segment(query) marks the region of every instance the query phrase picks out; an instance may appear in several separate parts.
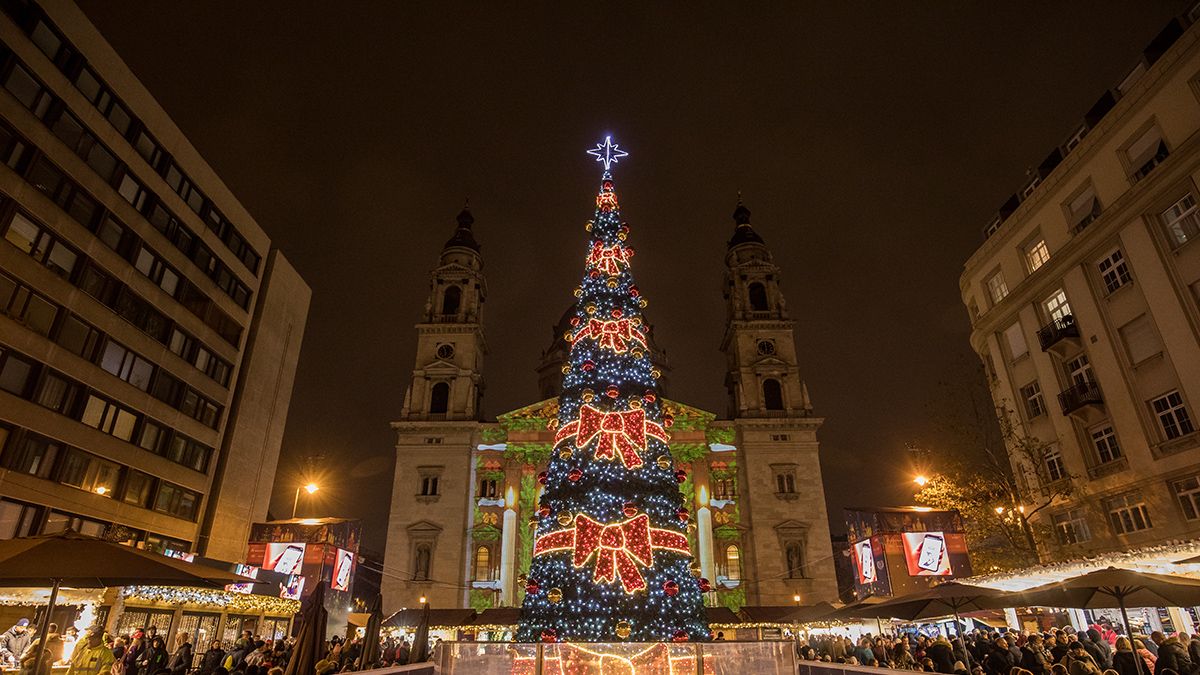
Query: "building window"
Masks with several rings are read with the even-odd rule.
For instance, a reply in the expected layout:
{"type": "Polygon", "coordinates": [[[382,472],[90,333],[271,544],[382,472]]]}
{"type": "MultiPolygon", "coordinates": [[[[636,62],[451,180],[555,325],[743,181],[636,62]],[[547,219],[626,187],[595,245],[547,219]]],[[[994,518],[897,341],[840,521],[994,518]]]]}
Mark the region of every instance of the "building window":
{"type": "Polygon", "coordinates": [[[154,510],[187,520],[194,520],[199,506],[200,496],[196,493],[166,482],[161,482],[154,504],[154,510]]]}
{"type": "Polygon", "coordinates": [[[737,488],[736,479],[732,478],[721,478],[713,480],[713,498],[720,500],[731,500],[737,497],[737,488]]]}
{"type": "Polygon", "coordinates": [[[1175,390],[1152,400],[1151,405],[1165,436],[1168,440],[1176,438],[1192,433],[1194,428],[1179,391],[1175,390]]]}
{"type": "Polygon", "coordinates": [[[413,581],[428,581],[430,577],[431,553],[432,544],[427,543],[418,543],[414,549],[413,581]]]}
{"type": "Polygon", "coordinates": [[[1072,312],[1064,291],[1060,288],[1044,301],[1043,305],[1051,322],[1066,322],[1066,317],[1072,317],[1072,312]]]}
{"type": "Polygon", "coordinates": [[[785,442],[790,441],[790,434],[770,434],[770,440],[774,442],[785,442]]]}
{"type": "Polygon", "coordinates": [[[1140,492],[1132,492],[1109,499],[1105,502],[1111,526],[1116,534],[1127,534],[1148,529],[1153,526],[1146,506],[1140,492]]]}
{"type": "Polygon", "coordinates": [[[1173,247],[1177,247],[1197,237],[1200,233],[1200,212],[1198,212],[1196,200],[1192,194],[1188,194],[1161,213],[1161,220],[1173,247]]]}
{"type": "Polygon", "coordinates": [[[0,351],[0,389],[21,397],[26,397],[34,379],[34,363],[18,356],[11,352],[0,351]]]}
{"type": "Polygon", "coordinates": [[[1009,291],[1002,272],[997,271],[987,279],[986,284],[988,295],[992,303],[996,304],[1003,300],[1007,295],[1009,291]]]}
{"type": "Polygon", "coordinates": [[[1051,483],[1064,479],[1067,475],[1061,452],[1057,445],[1053,445],[1046,449],[1044,457],[1044,461],[1048,478],[1051,483]]]}
{"type": "Polygon", "coordinates": [[[751,310],[755,312],[765,312],[769,311],[769,307],[768,298],[765,286],[761,283],[757,282],[752,282],[748,288],[748,294],[751,310]]]}
{"type": "Polygon", "coordinates": [[[1118,332],[1122,340],[1131,363],[1135,366],[1162,353],[1163,345],[1148,315],[1143,315],[1119,328],[1118,332]]]}
{"type": "Polygon", "coordinates": [[[1027,265],[1031,274],[1049,261],[1050,257],[1044,238],[1039,238],[1027,246],[1024,252],[1027,265]]]}
{"type": "MultiPolygon", "coordinates": [[[[30,432],[25,433],[14,437],[5,451],[3,458],[3,466],[10,470],[42,478],[50,478],[56,460],[63,446],[55,441],[30,432]]],[[[7,434],[7,429],[2,430],[7,434]]]]}
{"type": "Polygon", "coordinates": [[[1092,428],[1089,432],[1098,458],[1101,463],[1107,463],[1120,458],[1122,453],[1116,438],[1113,428],[1110,424],[1105,424],[1100,426],[1092,428]]]}
{"type": "Polygon", "coordinates": [[[1010,360],[1014,361],[1019,358],[1028,354],[1028,347],[1020,323],[1011,324],[1004,332],[1005,340],[1009,348],[1010,360]]]}
{"type": "Polygon", "coordinates": [[[1117,249],[1097,264],[1108,295],[1112,293],[1131,282],[1131,275],[1127,264],[1120,249],[1117,249]]]}
{"type": "Polygon", "coordinates": [[[113,497],[120,473],[120,465],[106,461],[88,453],[72,448],[67,448],[58,475],[58,482],[109,498],[113,497]]]}
{"type": "Polygon", "coordinates": [[[0,500],[0,539],[8,539],[27,536],[34,534],[36,521],[41,512],[41,507],[34,506],[6,500],[0,500]]]}
{"type": "Polygon", "coordinates": [[[1186,520],[1195,520],[1200,519],[1200,476],[1193,476],[1186,479],[1173,482],[1172,487],[1182,509],[1186,520]]]}
{"type": "Polygon", "coordinates": [[[498,493],[498,482],[494,479],[480,479],[478,498],[489,498],[493,499],[497,497],[498,493]]]}
{"type": "Polygon", "coordinates": [[[794,472],[790,471],[776,472],[776,485],[778,494],[793,494],[796,492],[795,485],[795,477],[794,472]]]}
{"type": "Polygon", "coordinates": [[[461,304],[462,291],[458,286],[452,285],[447,287],[443,294],[442,305],[442,314],[446,317],[454,317],[458,315],[461,304]]]}
{"type": "Polygon", "coordinates": [[[432,414],[445,414],[448,409],[449,391],[450,387],[448,382],[437,382],[431,387],[430,404],[429,412],[432,414]]]}
{"type": "Polygon", "coordinates": [[[154,478],[142,472],[130,469],[127,473],[122,498],[124,502],[148,509],[155,484],[154,478]]]}
{"type": "Polygon", "coordinates": [[[492,569],[490,563],[490,549],[485,546],[479,546],[476,550],[474,560],[473,580],[478,581],[489,581],[493,580],[492,569]]]}
{"type": "Polygon", "coordinates": [[[1086,353],[1082,353],[1077,356],[1064,362],[1063,367],[1068,380],[1072,385],[1081,386],[1095,381],[1089,358],[1086,353]]]}
{"type": "Polygon", "coordinates": [[[421,480],[421,496],[439,496],[439,477],[434,475],[435,476],[424,476],[421,480]]]}
{"type": "Polygon", "coordinates": [[[763,390],[764,409],[769,410],[777,411],[784,409],[782,390],[780,382],[775,379],[765,379],[762,386],[763,390]]]}
{"type": "Polygon", "coordinates": [[[798,541],[788,541],[785,546],[785,550],[787,570],[787,577],[795,579],[801,578],[805,578],[805,567],[803,549],[803,544],[798,541]]]}
{"type": "Polygon", "coordinates": [[[1130,143],[1125,151],[1131,172],[1131,177],[1135,182],[1145,177],[1164,160],[1169,156],[1169,152],[1158,127],[1151,127],[1130,143]]]}
{"type": "Polygon", "coordinates": [[[726,579],[736,581],[741,580],[741,575],[742,567],[739,547],[731,544],[726,547],[724,558],[724,575],[726,579]]]}
{"type": "Polygon", "coordinates": [[[1073,232],[1078,233],[1092,223],[1101,214],[1101,206],[1093,186],[1089,184],[1067,204],[1068,218],[1073,232]]]}
{"type": "Polygon", "coordinates": [[[1077,508],[1052,516],[1053,523],[1059,543],[1065,545],[1084,543],[1090,541],[1091,535],[1083,509],[1077,508]]]}
{"type": "Polygon", "coordinates": [[[1020,393],[1023,400],[1027,417],[1031,419],[1044,415],[1047,411],[1043,396],[1041,391],[1039,382],[1036,380],[1020,388],[1020,393]]]}

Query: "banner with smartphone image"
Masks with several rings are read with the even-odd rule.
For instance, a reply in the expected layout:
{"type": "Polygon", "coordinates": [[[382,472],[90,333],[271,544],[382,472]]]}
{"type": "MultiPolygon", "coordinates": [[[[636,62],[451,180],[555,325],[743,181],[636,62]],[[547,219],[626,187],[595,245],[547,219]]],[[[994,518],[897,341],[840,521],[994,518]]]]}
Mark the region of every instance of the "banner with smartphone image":
{"type": "Polygon", "coordinates": [[[267,543],[266,548],[266,553],[263,563],[263,567],[282,574],[294,575],[300,574],[304,559],[306,545],[304,543],[291,542],[287,543],[267,543]]]}
{"type": "Polygon", "coordinates": [[[947,541],[948,535],[942,532],[904,532],[902,536],[905,558],[910,576],[951,576],[953,572],[950,561],[949,546],[947,541]]]}
{"type": "Polygon", "coordinates": [[[336,554],[331,581],[331,588],[335,590],[346,591],[350,591],[350,584],[353,567],[354,554],[350,551],[338,548],[336,554]]]}

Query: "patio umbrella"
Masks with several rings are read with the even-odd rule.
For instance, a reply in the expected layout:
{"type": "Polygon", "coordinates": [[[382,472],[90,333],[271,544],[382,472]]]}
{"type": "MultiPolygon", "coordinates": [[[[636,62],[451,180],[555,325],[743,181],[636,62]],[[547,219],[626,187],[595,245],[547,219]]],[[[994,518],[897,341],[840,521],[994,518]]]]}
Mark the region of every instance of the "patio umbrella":
{"type": "MultiPolygon", "coordinates": [[[[1110,567],[1031,589],[1021,594],[1023,605],[1085,609],[1116,608],[1120,610],[1126,633],[1132,638],[1126,607],[1186,607],[1200,604],[1200,580],[1184,577],[1152,574],[1110,567]]],[[[1141,659],[1134,658],[1138,673],[1142,671],[1141,659]]]]}
{"type": "Polygon", "coordinates": [[[422,608],[421,617],[416,630],[412,647],[409,654],[408,664],[423,663],[428,657],[426,646],[428,639],[430,620],[429,611],[430,613],[429,602],[424,602],[422,608]]]}
{"type": "MultiPolygon", "coordinates": [[[[60,587],[91,588],[132,585],[223,587],[228,584],[253,582],[253,580],[220,569],[197,565],[67,530],[56,534],[0,540],[0,587],[51,587],[47,610],[38,629],[38,645],[46,645],[50,617],[57,599],[60,587]]],[[[35,663],[33,675],[38,675],[43,663],[40,657],[35,663]]]]}
{"type": "Polygon", "coordinates": [[[364,640],[361,659],[361,669],[366,670],[374,667],[375,662],[379,659],[380,651],[380,629],[383,617],[381,607],[382,601],[381,594],[377,594],[371,605],[369,616],[364,631],[364,640]]]}
{"type": "Polygon", "coordinates": [[[324,606],[325,583],[318,583],[310,595],[303,601],[299,617],[300,624],[292,656],[287,665],[285,675],[312,675],[315,671],[316,663],[326,658],[326,627],[328,613],[324,606]]]}

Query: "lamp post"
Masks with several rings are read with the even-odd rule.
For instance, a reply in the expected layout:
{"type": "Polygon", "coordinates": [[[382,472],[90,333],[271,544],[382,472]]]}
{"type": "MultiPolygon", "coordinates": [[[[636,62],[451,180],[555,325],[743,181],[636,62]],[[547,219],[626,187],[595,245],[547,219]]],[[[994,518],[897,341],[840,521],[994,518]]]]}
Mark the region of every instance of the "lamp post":
{"type": "Polygon", "coordinates": [[[919,474],[913,478],[913,482],[919,487],[923,488],[929,481],[929,478],[923,474],[919,474]]]}
{"type": "Polygon", "coordinates": [[[295,519],[297,514],[298,502],[301,490],[305,490],[310,495],[314,494],[315,492],[319,490],[319,486],[311,482],[303,486],[297,487],[295,494],[292,513],[292,518],[295,519]]]}

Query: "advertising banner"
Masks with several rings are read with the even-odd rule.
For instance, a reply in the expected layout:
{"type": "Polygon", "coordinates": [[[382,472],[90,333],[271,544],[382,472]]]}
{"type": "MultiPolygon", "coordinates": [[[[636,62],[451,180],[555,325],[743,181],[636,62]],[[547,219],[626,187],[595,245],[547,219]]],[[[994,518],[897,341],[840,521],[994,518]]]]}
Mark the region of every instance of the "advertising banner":
{"type": "Polygon", "coordinates": [[[346,591],[350,591],[351,574],[353,569],[354,555],[352,552],[338,548],[336,554],[331,582],[331,588],[335,590],[346,591]]]}
{"type": "Polygon", "coordinates": [[[290,542],[292,543],[267,543],[266,548],[266,553],[263,563],[263,567],[282,574],[300,574],[304,560],[306,544],[302,543],[290,542]]]}
{"type": "Polygon", "coordinates": [[[947,535],[942,532],[907,532],[902,534],[903,548],[909,576],[948,576],[953,575],[947,541],[947,535]]]}

